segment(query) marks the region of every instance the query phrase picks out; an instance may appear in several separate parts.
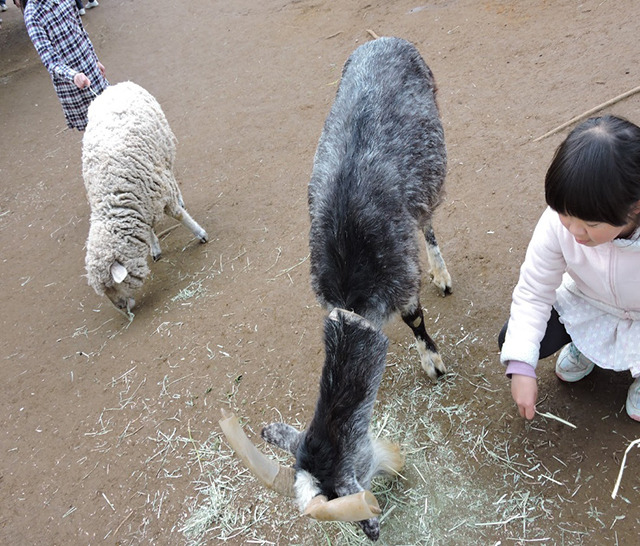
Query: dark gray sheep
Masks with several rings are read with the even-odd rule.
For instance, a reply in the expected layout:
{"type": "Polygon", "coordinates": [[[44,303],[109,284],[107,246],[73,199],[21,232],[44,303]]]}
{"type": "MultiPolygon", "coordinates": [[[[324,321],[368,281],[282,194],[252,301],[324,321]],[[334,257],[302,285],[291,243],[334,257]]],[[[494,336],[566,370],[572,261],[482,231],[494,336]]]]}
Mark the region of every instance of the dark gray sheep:
{"type": "Polygon", "coordinates": [[[312,286],[321,304],[329,310],[337,307],[355,312],[380,328],[398,311],[414,332],[423,369],[434,380],[446,370],[433,341],[426,332],[419,296],[421,281],[419,230],[423,231],[433,281],[443,295],[452,291],[451,279],[441,255],[431,224],[432,214],[441,201],[446,172],[446,152],[444,134],[436,103],[436,86],[432,73],[412,44],[399,38],[380,38],[360,46],[346,62],[337,95],[325,124],[315,156],[311,180],[309,186],[310,228],[310,255],[312,286]]]}
{"type": "Polygon", "coordinates": [[[419,230],[424,233],[433,281],[443,294],[451,292],[451,281],[431,227],[432,214],[440,202],[446,170],[446,154],[443,130],[435,100],[436,89],[432,73],[412,44],[398,38],[381,38],[359,47],[346,62],[337,95],[324,127],[315,157],[309,189],[311,275],[313,288],[321,304],[331,312],[325,323],[325,359],[314,417],[306,430],[298,431],[286,423],[273,423],[263,428],[262,438],[296,455],[295,469],[282,469],[262,456],[229,420],[220,422],[235,449],[266,486],[296,498],[300,508],[311,517],[357,521],[370,540],[379,538],[379,506],[368,490],[373,475],[393,474],[401,469],[404,460],[398,447],[370,437],[369,429],[373,408],[385,366],[388,341],[380,329],[397,311],[414,332],[423,368],[433,380],[446,371],[433,341],[426,332],[419,296],[421,278],[419,230]]]}

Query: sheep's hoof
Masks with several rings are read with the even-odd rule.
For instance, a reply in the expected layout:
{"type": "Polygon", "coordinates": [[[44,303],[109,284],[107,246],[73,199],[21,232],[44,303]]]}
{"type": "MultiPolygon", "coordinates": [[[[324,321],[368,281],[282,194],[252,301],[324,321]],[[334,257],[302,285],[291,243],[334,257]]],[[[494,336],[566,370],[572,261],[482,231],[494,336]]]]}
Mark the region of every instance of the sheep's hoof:
{"type": "Polygon", "coordinates": [[[433,270],[429,271],[431,278],[431,282],[435,285],[439,292],[441,296],[445,297],[448,295],[452,294],[452,281],[450,275],[446,269],[439,269],[435,271],[433,270]]]}
{"type": "Polygon", "coordinates": [[[445,289],[440,288],[440,290],[441,296],[445,297],[452,294],[453,290],[451,285],[448,285],[443,288],[445,289]]]}
{"type": "Polygon", "coordinates": [[[428,351],[421,363],[423,369],[434,383],[436,383],[439,377],[445,374],[447,370],[440,356],[437,352],[428,351]]]}
{"type": "Polygon", "coordinates": [[[207,243],[208,241],[208,236],[206,232],[203,232],[202,234],[198,236],[199,239],[201,244],[207,243]]]}
{"type": "Polygon", "coordinates": [[[157,253],[159,254],[152,254],[152,258],[154,262],[156,262],[160,260],[162,256],[162,253],[157,253]]]}

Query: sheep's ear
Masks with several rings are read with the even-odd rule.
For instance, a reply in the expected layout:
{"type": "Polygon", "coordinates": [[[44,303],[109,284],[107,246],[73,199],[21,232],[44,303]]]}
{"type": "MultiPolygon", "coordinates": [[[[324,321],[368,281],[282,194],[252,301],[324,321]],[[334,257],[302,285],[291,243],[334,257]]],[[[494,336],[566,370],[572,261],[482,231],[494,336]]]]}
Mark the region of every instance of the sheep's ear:
{"type": "Polygon", "coordinates": [[[126,269],[123,265],[116,261],[114,261],[110,268],[110,272],[114,282],[118,284],[124,281],[128,273],[126,269]]]}

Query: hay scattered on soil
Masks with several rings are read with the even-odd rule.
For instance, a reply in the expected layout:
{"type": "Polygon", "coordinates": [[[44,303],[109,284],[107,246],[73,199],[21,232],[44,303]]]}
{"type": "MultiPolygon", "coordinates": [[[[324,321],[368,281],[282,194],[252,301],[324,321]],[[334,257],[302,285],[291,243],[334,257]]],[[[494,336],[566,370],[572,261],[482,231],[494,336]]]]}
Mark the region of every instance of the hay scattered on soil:
{"type": "MultiPolygon", "coordinates": [[[[401,444],[406,457],[406,466],[395,480],[377,479],[372,488],[382,509],[380,544],[434,545],[455,544],[494,543],[500,540],[516,543],[545,542],[551,525],[558,525],[570,544],[579,544],[588,531],[588,521],[582,529],[562,528],[561,506],[571,502],[570,494],[575,488],[574,482],[547,468],[548,462],[539,460],[532,448],[513,446],[494,432],[499,423],[487,423],[479,409],[487,405],[487,394],[500,392],[480,373],[474,376],[462,373],[458,365],[435,385],[430,384],[419,370],[415,347],[395,347],[397,353],[388,354],[388,366],[374,414],[372,434],[401,444]],[[460,388],[471,385],[480,396],[459,396],[460,388]],[[488,480],[492,486],[488,489],[479,486],[488,480]]],[[[203,470],[196,484],[196,496],[189,500],[189,510],[179,528],[192,546],[239,537],[247,544],[301,544],[359,545],[370,543],[356,525],[349,523],[320,523],[300,517],[293,502],[261,488],[228,447],[218,431],[214,430],[208,439],[191,455],[198,458],[203,470]]],[[[455,355],[444,356],[448,362],[463,362],[476,338],[471,333],[461,332],[461,344],[449,339],[440,346],[454,347],[455,355]]],[[[261,448],[285,464],[293,464],[291,459],[261,443],[261,448]]],[[[591,512],[586,516],[599,522],[599,515],[591,512]]],[[[482,368],[466,366],[465,370],[482,368]]],[[[267,423],[254,423],[258,428],[267,423]]]]}

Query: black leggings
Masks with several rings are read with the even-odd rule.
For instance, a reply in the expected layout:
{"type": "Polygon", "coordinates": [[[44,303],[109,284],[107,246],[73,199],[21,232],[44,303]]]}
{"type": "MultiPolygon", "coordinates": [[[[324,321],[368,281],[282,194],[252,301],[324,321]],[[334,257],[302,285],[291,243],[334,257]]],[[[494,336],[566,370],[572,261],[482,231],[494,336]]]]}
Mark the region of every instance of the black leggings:
{"type": "MultiPolygon", "coordinates": [[[[541,341],[539,358],[543,359],[551,355],[567,344],[571,342],[571,338],[566,331],[563,324],[559,321],[559,316],[556,310],[552,307],[551,315],[547,325],[546,331],[543,340],[541,341]]],[[[499,334],[498,341],[501,350],[504,342],[508,325],[508,320],[499,334]]]]}

